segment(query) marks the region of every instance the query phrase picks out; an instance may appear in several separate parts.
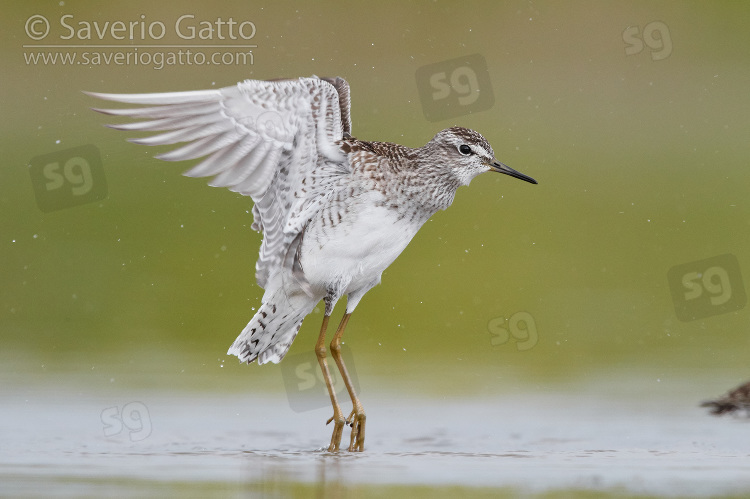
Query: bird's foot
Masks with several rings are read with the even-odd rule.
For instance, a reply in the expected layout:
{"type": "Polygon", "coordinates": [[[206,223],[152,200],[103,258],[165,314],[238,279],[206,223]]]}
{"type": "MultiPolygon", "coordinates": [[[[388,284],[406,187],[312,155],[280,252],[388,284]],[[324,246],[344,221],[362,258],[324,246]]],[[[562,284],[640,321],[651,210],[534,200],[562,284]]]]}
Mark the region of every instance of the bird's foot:
{"type": "Polygon", "coordinates": [[[364,451],[365,429],[366,415],[361,405],[357,404],[346,421],[349,426],[351,426],[351,432],[350,445],[348,449],[350,451],[357,451],[361,452],[364,451]]]}
{"type": "Polygon", "coordinates": [[[334,410],[334,415],[326,421],[326,425],[334,421],[334,427],[331,439],[331,442],[328,448],[328,452],[335,452],[339,450],[340,443],[342,438],[343,430],[346,420],[345,420],[342,412],[338,408],[334,410]]]}

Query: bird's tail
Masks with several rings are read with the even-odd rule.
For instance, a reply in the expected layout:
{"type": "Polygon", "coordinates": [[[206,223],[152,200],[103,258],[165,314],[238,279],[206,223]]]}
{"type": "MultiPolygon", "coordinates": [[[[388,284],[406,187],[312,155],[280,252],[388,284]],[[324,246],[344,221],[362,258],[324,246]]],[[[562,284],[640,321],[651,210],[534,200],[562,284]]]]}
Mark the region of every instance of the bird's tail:
{"type": "Polygon", "coordinates": [[[241,362],[252,363],[256,358],[259,364],[263,364],[267,362],[279,363],[287,353],[302,324],[304,317],[310,313],[317,302],[304,293],[297,293],[290,295],[282,289],[278,289],[274,292],[265,294],[262,304],[252,319],[240,334],[229,349],[227,353],[238,357],[241,362]]]}

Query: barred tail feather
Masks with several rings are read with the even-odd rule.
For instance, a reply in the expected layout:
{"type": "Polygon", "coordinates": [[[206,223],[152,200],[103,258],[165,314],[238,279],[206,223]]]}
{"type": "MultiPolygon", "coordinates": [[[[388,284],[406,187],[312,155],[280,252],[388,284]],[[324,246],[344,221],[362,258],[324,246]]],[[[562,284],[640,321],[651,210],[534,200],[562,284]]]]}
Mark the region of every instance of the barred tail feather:
{"type": "Polygon", "coordinates": [[[269,362],[279,363],[287,353],[302,324],[304,317],[310,313],[315,304],[311,299],[303,300],[289,300],[284,292],[275,293],[260,307],[255,315],[233,343],[227,353],[238,357],[241,362],[251,363],[257,359],[259,365],[269,362]]]}

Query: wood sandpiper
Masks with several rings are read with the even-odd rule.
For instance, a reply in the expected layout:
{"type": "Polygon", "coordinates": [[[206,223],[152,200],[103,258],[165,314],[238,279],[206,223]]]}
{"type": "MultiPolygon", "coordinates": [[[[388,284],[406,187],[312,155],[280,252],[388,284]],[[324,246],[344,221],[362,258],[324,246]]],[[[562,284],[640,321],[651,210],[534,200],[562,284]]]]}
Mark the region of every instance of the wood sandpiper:
{"type": "Polygon", "coordinates": [[[314,77],[266,81],[248,80],[231,87],[210,90],[151,94],[88,94],[96,98],[142,106],[120,109],[95,109],[102,113],[142,120],[110,126],[118,130],[162,133],[130,141],[147,145],[186,144],[156,157],[173,162],[208,157],[184,174],[193,177],[214,177],[209,183],[249,196],[253,202],[254,229],[264,234],[256,266],[256,282],[265,290],[260,308],[228,350],[243,362],[278,363],[283,359],[306,317],[322,298],[326,307],[315,350],[333,406],[333,432],[328,451],[338,451],[345,423],[351,426],[350,451],[364,451],[366,416],[341,356],[341,338],[354,310],[366,292],[381,282],[381,275],[433,214],[450,206],[458,188],[484,172],[500,172],[536,185],[537,181],[497,161],[487,140],[475,131],[457,126],[440,131],[424,147],[412,148],[392,143],[357,140],[351,134],[349,85],[344,79],[314,77]],[[330,343],[331,354],[346,386],[354,408],[346,419],[336,398],[326,356],[326,333],[331,312],[342,295],[347,297],[346,311],[330,343]]]}

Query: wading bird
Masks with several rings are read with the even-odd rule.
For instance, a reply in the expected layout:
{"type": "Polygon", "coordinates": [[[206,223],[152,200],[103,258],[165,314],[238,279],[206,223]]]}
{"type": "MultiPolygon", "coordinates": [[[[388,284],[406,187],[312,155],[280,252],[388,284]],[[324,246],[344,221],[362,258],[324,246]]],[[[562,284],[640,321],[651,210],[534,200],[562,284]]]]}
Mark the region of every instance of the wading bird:
{"type": "Polygon", "coordinates": [[[326,307],[315,350],[332,402],[334,428],[328,451],[338,451],[345,423],[351,425],[350,451],[364,450],[366,414],[355,392],[340,353],[341,338],[354,310],[367,291],[381,282],[381,275],[433,214],[450,206],[458,188],[483,172],[499,172],[535,184],[534,180],[497,161],[487,140],[475,131],[457,126],[440,131],[424,147],[412,148],[392,143],[357,140],[351,134],[349,85],[344,79],[311,77],[268,81],[248,80],[224,89],[152,94],[88,94],[96,98],[141,106],[121,109],[95,109],[101,113],[142,120],[110,126],[118,130],[162,133],[130,141],[144,145],[186,144],[158,156],[162,160],[177,161],[208,157],[184,174],[193,177],[214,177],[209,183],[249,196],[253,202],[254,229],[264,234],[256,266],[256,282],[265,290],[260,308],[227,352],[248,363],[280,362],[289,349],[303,321],[321,299],[326,307]],[[334,393],[326,352],[326,333],[331,312],[342,295],[347,297],[346,311],[330,343],[331,354],[341,374],[354,406],[346,419],[334,393]]]}

